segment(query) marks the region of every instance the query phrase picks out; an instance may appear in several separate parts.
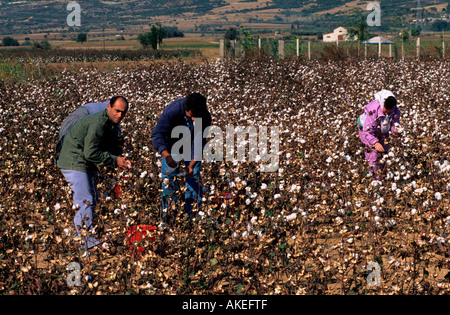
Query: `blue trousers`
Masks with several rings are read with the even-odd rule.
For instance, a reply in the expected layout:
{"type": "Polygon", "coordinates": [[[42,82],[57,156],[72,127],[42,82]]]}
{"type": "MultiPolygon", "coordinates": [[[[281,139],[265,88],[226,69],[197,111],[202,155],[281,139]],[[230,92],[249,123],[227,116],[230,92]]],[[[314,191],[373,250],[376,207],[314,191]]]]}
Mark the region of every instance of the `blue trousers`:
{"type": "MultiPolygon", "coordinates": [[[[73,170],[61,169],[66,181],[69,183],[73,193],[73,202],[75,206],[79,207],[75,214],[74,220],[74,224],[78,237],[82,237],[81,232],[81,228],[89,232],[92,227],[93,212],[98,202],[97,179],[96,173],[84,172],[73,170]]],[[[84,240],[85,242],[83,247],[88,248],[93,247],[101,243],[95,237],[87,235],[84,240]]]]}
{"type": "MultiPolygon", "coordinates": [[[[194,168],[192,176],[185,178],[186,191],[185,192],[185,202],[184,207],[185,211],[189,216],[193,216],[195,214],[191,211],[196,203],[199,209],[202,198],[203,187],[202,187],[200,171],[201,171],[201,162],[197,162],[194,168]]],[[[178,168],[170,174],[168,170],[169,168],[165,159],[162,156],[162,205],[163,209],[167,209],[170,201],[177,203],[178,201],[179,182],[174,180],[175,175],[180,172],[178,168]],[[167,185],[163,182],[166,178],[170,181],[167,185]]],[[[191,161],[185,161],[185,167],[187,168],[191,161]]]]}

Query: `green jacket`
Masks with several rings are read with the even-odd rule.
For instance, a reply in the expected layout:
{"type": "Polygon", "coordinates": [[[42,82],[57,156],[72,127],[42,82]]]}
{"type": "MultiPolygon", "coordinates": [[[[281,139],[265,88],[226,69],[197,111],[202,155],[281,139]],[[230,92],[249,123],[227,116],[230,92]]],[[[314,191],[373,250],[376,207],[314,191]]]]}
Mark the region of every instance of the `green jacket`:
{"type": "Polygon", "coordinates": [[[116,165],[117,161],[117,157],[121,155],[122,151],[121,146],[121,137],[119,134],[119,126],[111,121],[107,114],[107,109],[103,111],[90,115],[84,117],[73,126],[65,137],[57,165],[60,169],[68,169],[86,172],[96,171],[98,166],[116,165]]]}

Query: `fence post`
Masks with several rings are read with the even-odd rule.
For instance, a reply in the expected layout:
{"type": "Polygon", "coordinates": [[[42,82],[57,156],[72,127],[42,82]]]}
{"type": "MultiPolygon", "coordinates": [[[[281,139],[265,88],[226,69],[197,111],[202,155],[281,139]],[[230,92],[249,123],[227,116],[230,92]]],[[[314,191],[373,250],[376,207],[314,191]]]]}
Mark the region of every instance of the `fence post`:
{"type": "Polygon", "coordinates": [[[420,37],[419,38],[418,36],[416,45],[417,55],[417,59],[420,59],[420,37]]]}
{"type": "Polygon", "coordinates": [[[299,57],[299,40],[297,37],[296,42],[296,56],[299,57]]]}
{"type": "Polygon", "coordinates": [[[445,56],[445,47],[444,34],[444,30],[442,30],[442,57],[444,60],[445,56]]]}
{"type": "Polygon", "coordinates": [[[279,58],[284,59],[285,55],[284,42],[283,40],[279,40],[278,43],[279,44],[278,47],[279,58]]]}
{"type": "Polygon", "coordinates": [[[308,60],[311,60],[311,43],[312,42],[308,41],[308,60]]]}
{"type": "Polygon", "coordinates": [[[224,60],[225,56],[225,46],[224,39],[220,39],[220,60],[224,60]]]}
{"type": "Polygon", "coordinates": [[[231,42],[232,57],[234,59],[236,55],[236,49],[235,51],[236,45],[236,38],[235,40],[231,40],[230,44],[231,42]]]}
{"type": "Polygon", "coordinates": [[[443,38],[442,45],[442,57],[444,60],[445,56],[445,42],[443,38]]]}
{"type": "Polygon", "coordinates": [[[378,56],[380,59],[381,55],[381,38],[379,38],[378,49],[378,56]]]}
{"type": "Polygon", "coordinates": [[[404,40],[402,37],[402,60],[404,60],[404,40]]]}

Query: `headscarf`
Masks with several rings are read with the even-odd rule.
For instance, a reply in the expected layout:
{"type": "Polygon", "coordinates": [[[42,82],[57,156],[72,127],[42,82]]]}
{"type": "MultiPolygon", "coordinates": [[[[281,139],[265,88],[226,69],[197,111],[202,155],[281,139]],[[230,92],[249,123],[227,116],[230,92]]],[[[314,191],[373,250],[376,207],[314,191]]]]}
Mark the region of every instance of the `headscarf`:
{"type": "Polygon", "coordinates": [[[385,100],[389,97],[391,96],[395,98],[394,94],[390,91],[386,90],[381,90],[381,91],[375,94],[375,100],[377,100],[384,109],[385,100]]]}

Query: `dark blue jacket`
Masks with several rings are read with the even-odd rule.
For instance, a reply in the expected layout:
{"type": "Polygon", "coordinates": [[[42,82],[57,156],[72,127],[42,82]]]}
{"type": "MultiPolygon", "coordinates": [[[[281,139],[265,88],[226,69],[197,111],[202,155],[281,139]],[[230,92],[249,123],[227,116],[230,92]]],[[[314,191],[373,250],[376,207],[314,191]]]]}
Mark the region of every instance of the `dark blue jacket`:
{"type": "MultiPolygon", "coordinates": [[[[183,135],[176,135],[177,137],[172,138],[171,135],[173,128],[180,126],[187,126],[191,132],[191,158],[194,158],[194,127],[191,121],[185,116],[184,104],[185,98],[180,98],[169,104],[164,110],[157,122],[152,134],[152,143],[157,152],[161,154],[162,151],[167,150],[171,153],[172,147],[175,143],[181,139],[183,135]]],[[[202,136],[206,127],[211,126],[211,116],[208,110],[204,118],[202,116],[202,136]]],[[[206,143],[206,139],[202,137],[202,150],[206,143]]]]}

